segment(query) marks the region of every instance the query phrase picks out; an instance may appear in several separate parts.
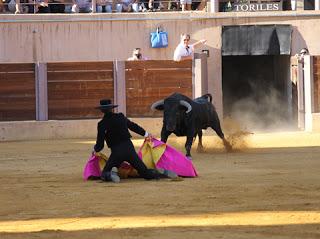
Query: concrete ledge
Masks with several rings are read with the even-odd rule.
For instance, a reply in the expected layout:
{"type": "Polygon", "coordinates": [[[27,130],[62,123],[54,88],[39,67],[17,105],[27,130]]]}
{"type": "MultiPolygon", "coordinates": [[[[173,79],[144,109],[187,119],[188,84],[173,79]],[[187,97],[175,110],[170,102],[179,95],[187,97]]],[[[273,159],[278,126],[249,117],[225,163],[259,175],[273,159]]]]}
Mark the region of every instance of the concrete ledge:
{"type": "MultiPolygon", "coordinates": [[[[0,141],[19,141],[30,140],[53,139],[60,139],[83,138],[95,138],[97,133],[97,122],[101,119],[93,119],[91,120],[60,120],[38,121],[22,121],[0,122],[0,141]]],[[[162,118],[132,118],[131,120],[138,124],[144,128],[149,132],[156,136],[160,135],[162,124],[162,118]]],[[[138,135],[132,132],[132,137],[139,137],[138,135]]]]}

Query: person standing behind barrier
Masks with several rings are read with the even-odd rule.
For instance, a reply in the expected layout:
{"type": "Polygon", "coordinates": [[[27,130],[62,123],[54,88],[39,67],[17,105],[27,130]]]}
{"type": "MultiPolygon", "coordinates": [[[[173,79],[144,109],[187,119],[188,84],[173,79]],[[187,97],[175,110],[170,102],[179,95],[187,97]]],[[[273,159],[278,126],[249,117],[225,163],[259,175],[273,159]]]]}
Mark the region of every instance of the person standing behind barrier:
{"type": "Polygon", "coordinates": [[[184,11],[190,11],[191,9],[192,0],[180,0],[181,10],[184,11]]]}
{"type": "Polygon", "coordinates": [[[196,42],[197,43],[191,44],[189,46],[190,36],[189,34],[182,34],[181,36],[181,40],[179,44],[176,48],[174,52],[174,58],[173,56],[174,61],[179,61],[183,60],[192,59],[194,51],[195,48],[197,47],[201,44],[205,44],[206,42],[207,41],[203,39],[196,42]]]}
{"type": "Polygon", "coordinates": [[[72,11],[71,9],[72,13],[88,13],[92,12],[92,5],[91,0],[72,0],[73,2],[72,11]]]}
{"type": "Polygon", "coordinates": [[[8,6],[8,10],[16,14],[25,13],[50,13],[49,4],[49,0],[10,0],[8,6]]]}
{"type": "Polygon", "coordinates": [[[147,58],[143,56],[141,52],[141,48],[134,48],[133,51],[132,56],[127,59],[129,61],[135,61],[144,60],[148,60],[147,58]]]}
{"type": "Polygon", "coordinates": [[[50,13],[49,4],[49,0],[37,0],[36,3],[36,13],[50,13]]]}
{"type": "Polygon", "coordinates": [[[50,13],[64,13],[65,11],[65,7],[64,0],[49,0],[49,5],[50,13]]]}
{"type": "Polygon", "coordinates": [[[96,8],[96,12],[99,13],[103,12],[112,13],[113,9],[113,0],[97,0],[96,5],[97,5],[96,8]]]}
{"type": "Polygon", "coordinates": [[[64,13],[65,11],[65,7],[64,0],[50,0],[49,3],[50,3],[49,5],[50,13],[64,13]]]}
{"type": "Polygon", "coordinates": [[[136,1],[138,0],[118,0],[116,6],[116,11],[119,12],[132,12],[133,10],[133,4],[138,2],[136,1]]]}

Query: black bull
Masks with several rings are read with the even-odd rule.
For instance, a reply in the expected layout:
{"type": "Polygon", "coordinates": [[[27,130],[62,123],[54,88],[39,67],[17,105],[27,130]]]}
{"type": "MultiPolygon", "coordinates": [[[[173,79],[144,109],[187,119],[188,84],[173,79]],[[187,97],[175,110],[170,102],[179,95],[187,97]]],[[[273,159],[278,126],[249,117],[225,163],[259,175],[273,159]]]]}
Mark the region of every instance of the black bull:
{"type": "Polygon", "coordinates": [[[161,132],[161,141],[166,142],[170,134],[173,133],[178,136],[188,136],[185,144],[186,152],[186,156],[191,157],[190,151],[194,137],[195,138],[197,134],[199,138],[198,150],[203,148],[202,141],[202,129],[212,128],[222,140],[227,150],[231,150],[231,145],[226,141],[220,125],[220,121],[217,113],[212,103],[212,98],[211,94],[204,95],[193,100],[179,93],[175,93],[162,100],[155,102],[151,107],[151,109],[163,110],[163,124],[161,132]]]}

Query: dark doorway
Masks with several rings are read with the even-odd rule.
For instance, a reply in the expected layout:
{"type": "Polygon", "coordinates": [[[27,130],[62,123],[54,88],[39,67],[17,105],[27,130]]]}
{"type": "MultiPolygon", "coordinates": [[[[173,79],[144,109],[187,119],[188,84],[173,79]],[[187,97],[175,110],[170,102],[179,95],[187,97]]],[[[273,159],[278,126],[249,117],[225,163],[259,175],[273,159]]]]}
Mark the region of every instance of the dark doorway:
{"type": "Polygon", "coordinates": [[[282,55],[262,55],[258,56],[222,56],[223,98],[223,103],[224,117],[230,117],[240,123],[242,127],[248,130],[280,130],[292,128],[293,123],[290,123],[292,117],[291,108],[291,98],[290,63],[290,56],[282,55]]]}

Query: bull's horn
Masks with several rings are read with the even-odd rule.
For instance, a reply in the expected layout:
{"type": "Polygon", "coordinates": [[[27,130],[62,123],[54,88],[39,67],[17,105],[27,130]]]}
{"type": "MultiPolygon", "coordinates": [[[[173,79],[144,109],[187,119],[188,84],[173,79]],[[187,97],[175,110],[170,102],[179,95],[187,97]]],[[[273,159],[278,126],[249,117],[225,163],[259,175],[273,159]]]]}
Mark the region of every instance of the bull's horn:
{"type": "Polygon", "coordinates": [[[186,113],[188,113],[192,110],[192,106],[186,101],[182,100],[180,100],[180,104],[186,107],[187,109],[186,113]]]}
{"type": "Polygon", "coordinates": [[[152,110],[153,110],[157,109],[155,108],[164,104],[164,100],[158,100],[160,101],[156,101],[156,102],[152,104],[151,109],[152,110]]]}

